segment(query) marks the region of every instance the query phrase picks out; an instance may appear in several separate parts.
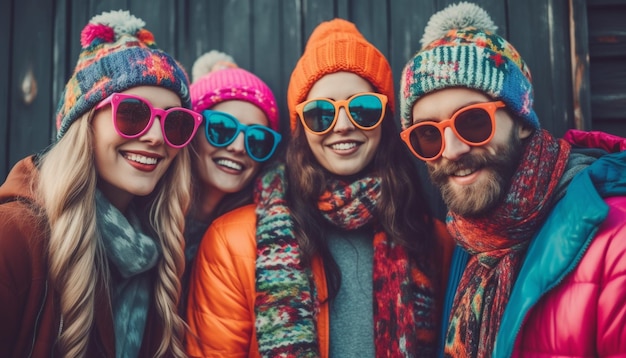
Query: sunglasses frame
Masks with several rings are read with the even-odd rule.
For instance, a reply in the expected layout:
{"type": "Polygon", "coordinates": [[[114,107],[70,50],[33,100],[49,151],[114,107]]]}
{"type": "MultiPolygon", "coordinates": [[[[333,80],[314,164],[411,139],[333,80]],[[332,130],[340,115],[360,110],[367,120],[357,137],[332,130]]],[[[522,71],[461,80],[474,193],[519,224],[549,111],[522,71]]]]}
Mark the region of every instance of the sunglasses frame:
{"type": "Polygon", "coordinates": [[[252,159],[257,162],[264,162],[271,158],[275,152],[282,138],[281,134],[267,126],[256,124],[249,125],[243,124],[234,116],[225,112],[206,109],[202,113],[205,123],[205,136],[207,140],[212,146],[222,148],[220,147],[225,147],[233,143],[242,131],[244,134],[244,141],[247,154],[252,159]],[[210,117],[215,114],[221,115],[234,120],[237,126],[235,133],[231,139],[221,144],[216,143],[210,139],[209,133],[210,117]],[[273,136],[274,140],[272,148],[265,157],[259,158],[252,154],[250,149],[248,131],[253,129],[260,129],[269,133],[273,136]]]}
{"type": "Polygon", "coordinates": [[[313,98],[300,103],[295,108],[296,112],[304,128],[309,132],[316,135],[324,135],[332,130],[335,126],[338,120],[339,112],[342,107],[344,108],[349,119],[359,129],[368,131],[373,130],[379,126],[384,118],[386,113],[388,98],[386,95],[380,93],[370,92],[364,92],[355,94],[344,100],[340,100],[336,101],[328,98],[313,98]],[[349,109],[349,103],[354,99],[365,95],[370,95],[380,99],[382,107],[381,115],[378,121],[372,127],[365,127],[357,123],[357,122],[352,116],[349,109]],[[304,119],[304,108],[307,104],[319,100],[329,102],[334,106],[335,111],[333,120],[327,129],[317,132],[308,127],[304,119]]]}
{"type": "Polygon", "coordinates": [[[453,132],[459,140],[468,145],[473,147],[483,145],[489,142],[495,134],[496,127],[495,118],[495,114],[498,109],[506,107],[506,104],[502,101],[491,101],[478,103],[466,106],[459,109],[449,118],[438,122],[429,120],[416,123],[401,132],[400,136],[402,140],[416,157],[424,161],[433,161],[440,158],[445,148],[445,142],[444,131],[446,127],[450,127],[453,132]],[[491,132],[487,139],[477,143],[469,141],[458,133],[455,125],[457,117],[466,111],[477,108],[482,109],[489,115],[491,123],[491,132]],[[439,151],[435,156],[427,158],[417,153],[411,142],[411,134],[417,129],[426,125],[433,126],[439,130],[441,138],[441,147],[439,151]]]}
{"type": "Polygon", "coordinates": [[[182,107],[173,107],[166,110],[154,107],[150,101],[144,98],[139,96],[121,93],[113,93],[98,104],[94,109],[98,110],[110,104],[112,109],[112,117],[113,125],[118,135],[124,138],[129,139],[137,138],[145,134],[152,126],[157,115],[161,120],[160,121],[161,132],[165,143],[171,147],[179,149],[184,147],[190,143],[202,122],[202,116],[196,112],[182,107]],[[147,105],[150,110],[150,118],[144,129],[134,135],[129,135],[122,133],[118,127],[117,120],[117,109],[119,108],[119,104],[127,99],[137,100],[147,105]],[[169,114],[176,111],[182,111],[189,114],[194,120],[194,128],[189,138],[182,145],[176,145],[170,142],[165,131],[165,122],[169,114]]]}

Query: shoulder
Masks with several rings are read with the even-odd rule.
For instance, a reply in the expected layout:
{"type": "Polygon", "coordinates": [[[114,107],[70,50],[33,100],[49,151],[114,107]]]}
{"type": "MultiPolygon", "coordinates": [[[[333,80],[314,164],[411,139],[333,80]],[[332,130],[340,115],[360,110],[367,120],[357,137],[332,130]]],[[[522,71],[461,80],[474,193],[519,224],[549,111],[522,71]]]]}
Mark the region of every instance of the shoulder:
{"type": "Polygon", "coordinates": [[[605,254],[604,257],[616,265],[616,267],[626,268],[626,261],[620,258],[626,256],[626,197],[611,197],[604,200],[610,209],[605,219],[599,227],[590,248],[596,247],[600,247],[602,252],[605,254]]]}
{"type": "MultiPolygon", "coordinates": [[[[27,282],[35,276],[43,275],[46,249],[46,230],[44,225],[28,204],[16,201],[0,204],[0,263],[0,280],[9,279],[14,283],[27,282]]],[[[8,284],[8,282],[0,282],[2,284],[8,284]]]]}
{"type": "Polygon", "coordinates": [[[29,203],[18,201],[12,201],[6,203],[0,204],[0,251],[5,251],[13,247],[26,246],[35,246],[40,244],[40,239],[45,230],[44,222],[35,212],[29,203]]]}
{"type": "Polygon", "coordinates": [[[225,256],[233,256],[256,257],[256,216],[254,204],[249,204],[229,212],[214,220],[203,237],[200,246],[199,255],[206,258],[215,260],[225,256]]]}

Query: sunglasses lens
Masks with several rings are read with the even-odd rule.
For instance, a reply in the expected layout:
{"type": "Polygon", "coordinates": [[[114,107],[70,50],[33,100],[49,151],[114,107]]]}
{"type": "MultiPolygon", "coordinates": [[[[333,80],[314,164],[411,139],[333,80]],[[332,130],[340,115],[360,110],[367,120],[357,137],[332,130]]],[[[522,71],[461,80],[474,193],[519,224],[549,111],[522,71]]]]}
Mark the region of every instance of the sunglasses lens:
{"type": "Polygon", "coordinates": [[[234,138],[238,131],[238,126],[236,121],[229,116],[217,112],[213,112],[206,118],[207,122],[206,133],[207,139],[212,146],[221,147],[229,144],[234,138]]]}
{"type": "Polygon", "coordinates": [[[438,155],[442,146],[442,140],[441,133],[437,127],[429,124],[425,124],[418,127],[413,130],[410,135],[410,139],[411,145],[415,152],[424,158],[432,158],[438,155]]]}
{"type": "Polygon", "coordinates": [[[115,115],[115,123],[119,132],[126,136],[131,137],[137,136],[139,134],[146,128],[150,120],[151,112],[150,107],[144,102],[138,99],[126,98],[119,103],[115,115]]]}
{"type": "Polygon", "coordinates": [[[194,118],[191,113],[180,110],[175,110],[170,112],[169,112],[164,123],[164,133],[170,143],[175,146],[182,146],[190,140],[194,132],[195,122],[194,118]]]}
{"type": "Polygon", "coordinates": [[[303,109],[303,118],[304,122],[311,131],[319,133],[328,129],[333,123],[335,116],[335,109],[334,104],[326,100],[319,99],[310,102],[305,105],[303,109]]]}
{"type": "Polygon", "coordinates": [[[273,152],[275,145],[275,138],[270,131],[267,130],[262,127],[249,127],[246,134],[246,138],[249,152],[249,154],[253,159],[261,161],[267,159],[273,152]]]}
{"type": "Polygon", "coordinates": [[[367,128],[373,127],[382,119],[383,107],[381,100],[377,97],[369,94],[365,94],[353,98],[349,103],[348,108],[349,108],[352,119],[361,126],[367,128]]]}
{"type": "Polygon", "coordinates": [[[481,108],[473,108],[460,113],[456,118],[454,124],[455,128],[459,135],[468,142],[473,143],[482,143],[490,137],[493,130],[490,114],[485,110],[481,108]]]}

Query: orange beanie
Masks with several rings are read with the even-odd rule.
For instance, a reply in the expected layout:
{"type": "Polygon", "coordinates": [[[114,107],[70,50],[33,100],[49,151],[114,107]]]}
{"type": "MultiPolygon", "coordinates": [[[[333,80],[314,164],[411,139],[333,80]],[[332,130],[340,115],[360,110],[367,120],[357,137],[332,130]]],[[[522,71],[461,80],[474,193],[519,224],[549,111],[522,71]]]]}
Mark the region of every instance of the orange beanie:
{"type": "Polygon", "coordinates": [[[364,38],[353,23],[342,19],[336,19],[319,24],[311,34],[303,54],[298,61],[292,73],[288,87],[287,100],[290,118],[290,125],[293,133],[298,118],[294,107],[305,100],[311,88],[319,79],[328,74],[342,71],[354,73],[369,81],[377,92],[384,94],[388,97],[389,108],[393,111],[395,107],[395,101],[393,79],[391,68],[386,58],[380,51],[364,38]]]}

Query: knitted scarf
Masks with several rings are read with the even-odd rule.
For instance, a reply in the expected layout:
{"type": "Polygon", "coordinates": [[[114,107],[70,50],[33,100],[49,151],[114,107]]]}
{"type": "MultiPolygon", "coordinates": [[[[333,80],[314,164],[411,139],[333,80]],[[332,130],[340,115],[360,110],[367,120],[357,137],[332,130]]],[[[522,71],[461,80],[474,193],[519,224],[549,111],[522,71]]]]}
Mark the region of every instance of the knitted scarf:
{"type": "MultiPolygon", "coordinates": [[[[280,165],[260,178],[255,199],[257,203],[257,241],[255,322],[259,351],[263,357],[320,357],[316,326],[319,304],[311,268],[303,266],[300,261],[300,251],[294,232],[294,223],[285,201],[286,184],[284,176],[284,166],[280,165]]],[[[432,356],[434,349],[436,322],[434,291],[430,278],[414,265],[403,248],[395,244],[382,232],[376,232],[374,239],[374,255],[373,268],[375,343],[377,357],[411,357],[432,356]]],[[[380,179],[367,177],[350,183],[334,180],[328,183],[327,190],[319,199],[318,206],[323,216],[333,224],[345,229],[355,229],[374,221],[373,211],[380,194],[380,179]]]]}
{"type": "Polygon", "coordinates": [[[445,341],[445,356],[450,357],[491,357],[501,318],[508,301],[511,291],[530,241],[551,210],[555,202],[554,194],[565,169],[570,151],[570,145],[562,140],[556,140],[544,130],[539,130],[533,135],[525,149],[521,162],[511,180],[511,186],[502,203],[488,216],[477,218],[467,218],[449,213],[447,221],[448,229],[459,244],[469,252],[471,256],[458,286],[452,308],[450,322],[445,341]]]}
{"type": "Polygon", "coordinates": [[[147,316],[148,307],[150,303],[150,280],[147,271],[155,266],[160,255],[160,249],[154,239],[146,235],[142,231],[140,220],[131,207],[127,218],[105,198],[101,191],[96,191],[96,202],[97,224],[109,262],[120,275],[112,275],[110,285],[116,347],[116,358],[137,357],[142,342],[147,316]]]}

